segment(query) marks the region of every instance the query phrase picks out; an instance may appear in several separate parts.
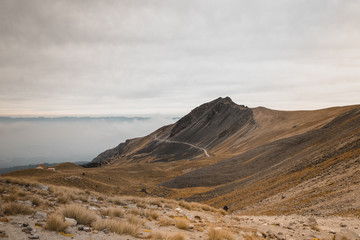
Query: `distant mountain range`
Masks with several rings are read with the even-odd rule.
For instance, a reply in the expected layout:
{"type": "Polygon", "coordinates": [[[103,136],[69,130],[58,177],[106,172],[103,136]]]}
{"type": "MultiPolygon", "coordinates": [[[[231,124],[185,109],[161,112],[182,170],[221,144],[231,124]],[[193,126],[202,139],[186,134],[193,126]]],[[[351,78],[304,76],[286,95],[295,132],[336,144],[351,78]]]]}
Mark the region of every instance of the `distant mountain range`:
{"type": "Polygon", "coordinates": [[[18,122],[22,121],[31,122],[55,122],[59,121],[64,122],[69,121],[67,122],[82,121],[96,121],[100,120],[113,121],[123,121],[128,122],[137,120],[138,121],[150,120],[150,117],[126,117],[122,116],[120,117],[0,117],[0,122],[5,122],[3,123],[10,122],[18,122]]]}
{"type": "MultiPolygon", "coordinates": [[[[32,169],[37,167],[41,164],[30,164],[28,165],[18,166],[6,168],[0,168],[0,174],[4,174],[9,173],[15,171],[28,169],[32,169]]],[[[49,167],[57,165],[62,163],[40,163],[45,167],[49,167]]],[[[81,161],[79,162],[74,162],[74,164],[81,165],[83,165],[89,163],[85,161],[81,161]]]]}

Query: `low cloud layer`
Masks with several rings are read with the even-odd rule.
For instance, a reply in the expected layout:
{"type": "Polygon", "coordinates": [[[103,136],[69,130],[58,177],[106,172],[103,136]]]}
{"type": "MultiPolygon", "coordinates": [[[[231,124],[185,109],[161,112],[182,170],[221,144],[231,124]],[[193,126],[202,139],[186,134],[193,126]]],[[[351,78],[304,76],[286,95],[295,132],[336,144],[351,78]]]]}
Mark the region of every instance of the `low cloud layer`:
{"type": "Polygon", "coordinates": [[[163,125],[173,123],[173,119],[166,117],[154,117],[142,120],[112,118],[64,119],[44,119],[38,120],[28,119],[0,120],[0,168],[13,166],[24,165],[47,162],[47,163],[71,161],[90,161],[100,153],[108,149],[116,146],[127,139],[144,136],[152,132],[163,125]]]}
{"type": "Polygon", "coordinates": [[[265,0],[247,1],[228,0],[222,1],[195,0],[173,1],[154,0],[96,1],[34,1],[2,0],[0,4],[0,115],[111,115],[134,114],[184,114],[197,105],[221,96],[231,96],[235,102],[253,107],[261,105],[277,109],[310,109],[359,103],[360,78],[360,28],[359,1],[322,0],[316,1],[269,1],[265,0]]]}

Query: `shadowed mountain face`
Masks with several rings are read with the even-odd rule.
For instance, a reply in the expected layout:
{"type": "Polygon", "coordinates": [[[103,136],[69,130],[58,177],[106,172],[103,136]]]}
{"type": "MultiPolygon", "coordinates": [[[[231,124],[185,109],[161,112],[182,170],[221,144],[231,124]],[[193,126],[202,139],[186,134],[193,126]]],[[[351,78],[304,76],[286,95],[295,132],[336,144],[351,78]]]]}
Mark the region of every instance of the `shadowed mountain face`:
{"type": "Polygon", "coordinates": [[[143,138],[129,140],[112,149],[106,151],[95,158],[90,166],[122,160],[128,162],[140,162],[144,161],[149,162],[166,161],[170,161],[186,159],[193,159],[199,157],[208,157],[207,150],[216,146],[236,133],[241,129],[247,132],[251,130],[255,125],[252,109],[235,104],[229,97],[225,98],[219,98],[211,102],[201,105],[172,125],[166,126],[143,138]]]}

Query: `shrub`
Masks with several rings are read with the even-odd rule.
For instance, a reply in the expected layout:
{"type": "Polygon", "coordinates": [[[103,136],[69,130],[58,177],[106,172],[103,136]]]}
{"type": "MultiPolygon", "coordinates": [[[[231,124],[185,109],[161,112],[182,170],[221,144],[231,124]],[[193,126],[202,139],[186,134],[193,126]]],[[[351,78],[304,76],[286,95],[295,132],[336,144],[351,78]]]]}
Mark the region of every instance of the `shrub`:
{"type": "Polygon", "coordinates": [[[134,215],[143,216],[144,214],[142,209],[136,208],[132,208],[130,211],[130,213],[134,215]]]}
{"type": "Polygon", "coordinates": [[[98,218],[97,220],[92,223],[92,227],[95,229],[100,231],[106,228],[107,229],[112,232],[122,235],[123,234],[127,234],[129,235],[136,236],[139,231],[141,225],[139,225],[137,221],[134,221],[135,225],[129,222],[123,222],[125,221],[120,222],[116,220],[112,219],[102,219],[98,218]]]}
{"type": "Polygon", "coordinates": [[[132,224],[130,225],[135,225],[140,227],[143,223],[143,220],[133,215],[129,216],[127,219],[128,223],[132,224]]]}
{"type": "Polygon", "coordinates": [[[126,205],[126,204],[123,200],[118,197],[114,197],[116,198],[111,198],[109,201],[117,205],[126,205]]]}
{"type": "Polygon", "coordinates": [[[156,211],[150,209],[146,209],[143,211],[143,215],[148,218],[156,220],[158,219],[159,215],[156,211]]]}
{"type": "Polygon", "coordinates": [[[64,217],[58,215],[54,215],[54,214],[48,217],[45,227],[46,230],[54,231],[58,232],[62,232],[69,226],[65,221],[64,217]]]}
{"type": "Polygon", "coordinates": [[[208,231],[209,240],[234,240],[235,238],[234,234],[227,230],[212,228],[208,231]]]}
{"type": "Polygon", "coordinates": [[[159,221],[160,226],[169,226],[174,225],[174,223],[173,219],[172,219],[168,217],[164,216],[165,217],[161,217],[160,216],[159,221]]]}
{"type": "Polygon", "coordinates": [[[105,228],[112,232],[118,233],[121,234],[122,232],[122,230],[120,222],[117,221],[112,219],[103,219],[97,218],[97,220],[92,223],[92,227],[97,230],[100,231],[104,230],[105,228]]]}
{"type": "Polygon", "coordinates": [[[71,194],[65,193],[61,194],[60,193],[57,197],[57,202],[62,204],[66,204],[70,203],[71,199],[72,199],[70,195],[71,194]]]}
{"type": "Polygon", "coordinates": [[[76,205],[68,205],[70,206],[66,206],[63,210],[63,213],[64,217],[73,218],[80,224],[88,225],[92,223],[92,222],[96,220],[96,218],[95,214],[91,211],[83,207],[76,205]]]}
{"type": "Polygon", "coordinates": [[[175,226],[180,229],[188,230],[190,226],[190,224],[188,220],[184,219],[176,219],[175,222],[175,226]]]}
{"type": "Polygon", "coordinates": [[[184,234],[180,233],[178,233],[171,235],[167,233],[156,231],[155,231],[151,233],[148,238],[152,239],[165,240],[185,240],[185,238],[184,234]]]}
{"type": "Polygon", "coordinates": [[[125,213],[121,208],[111,208],[107,209],[101,210],[101,214],[105,216],[116,217],[124,217],[125,213]]]}
{"type": "Polygon", "coordinates": [[[8,215],[15,215],[20,214],[29,215],[34,213],[34,210],[29,206],[13,202],[5,204],[4,204],[2,208],[3,214],[8,215]]]}
{"type": "Polygon", "coordinates": [[[153,231],[155,232],[151,232],[149,236],[150,239],[165,240],[167,240],[169,237],[167,233],[160,232],[158,231],[153,231]]]}
{"type": "Polygon", "coordinates": [[[40,206],[43,202],[39,197],[32,195],[34,196],[28,196],[26,199],[31,201],[33,205],[38,206],[40,206]]]}
{"type": "Polygon", "coordinates": [[[138,208],[146,208],[147,207],[145,203],[141,202],[137,202],[136,205],[138,208]]]}

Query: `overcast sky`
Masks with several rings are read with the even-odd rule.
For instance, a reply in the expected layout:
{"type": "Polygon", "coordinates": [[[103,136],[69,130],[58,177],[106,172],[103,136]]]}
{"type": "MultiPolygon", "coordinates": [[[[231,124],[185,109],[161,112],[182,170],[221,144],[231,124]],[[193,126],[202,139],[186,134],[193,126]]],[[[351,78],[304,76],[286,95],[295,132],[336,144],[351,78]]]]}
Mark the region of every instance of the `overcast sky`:
{"type": "Polygon", "coordinates": [[[360,104],[360,1],[356,0],[260,0],[243,1],[237,0],[160,0],[73,1],[0,0],[0,115],[135,115],[158,114],[182,115],[201,104],[221,96],[229,96],[237,103],[252,107],[263,106],[275,109],[314,109],[340,105],[360,104]]]}

